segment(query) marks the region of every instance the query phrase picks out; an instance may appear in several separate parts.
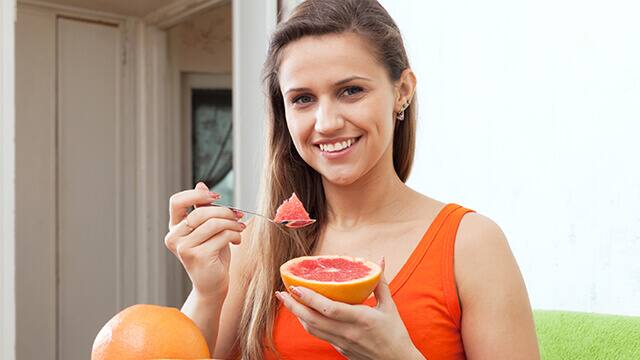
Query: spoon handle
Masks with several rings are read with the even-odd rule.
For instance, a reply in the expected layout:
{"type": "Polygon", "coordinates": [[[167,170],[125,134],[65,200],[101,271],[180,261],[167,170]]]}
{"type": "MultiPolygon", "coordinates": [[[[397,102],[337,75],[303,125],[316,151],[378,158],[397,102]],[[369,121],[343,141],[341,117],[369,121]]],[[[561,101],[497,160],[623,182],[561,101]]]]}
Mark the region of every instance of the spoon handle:
{"type": "Polygon", "coordinates": [[[258,213],[251,211],[246,210],[231,206],[223,204],[211,204],[215,206],[220,206],[228,208],[232,210],[241,211],[239,212],[247,213],[264,218],[265,219],[274,224],[279,225],[278,223],[268,217],[258,213]]]}

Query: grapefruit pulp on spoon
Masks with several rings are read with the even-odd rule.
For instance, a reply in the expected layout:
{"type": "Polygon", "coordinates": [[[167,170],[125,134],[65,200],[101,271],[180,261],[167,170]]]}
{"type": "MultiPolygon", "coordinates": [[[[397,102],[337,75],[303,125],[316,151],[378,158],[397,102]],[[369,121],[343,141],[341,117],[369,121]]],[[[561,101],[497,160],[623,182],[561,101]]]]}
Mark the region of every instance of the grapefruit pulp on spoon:
{"type": "Polygon", "coordinates": [[[333,255],[325,255],[321,256],[305,256],[292,259],[281,265],[280,270],[281,276],[286,289],[288,290],[293,286],[301,286],[311,289],[324,296],[333,300],[351,304],[360,304],[368,298],[378,284],[381,274],[381,267],[374,263],[357,257],[333,255]]]}
{"type": "Polygon", "coordinates": [[[289,199],[287,199],[277,208],[275,216],[273,220],[278,223],[287,223],[289,227],[296,228],[303,227],[316,221],[311,219],[303,204],[302,203],[294,192],[289,199]]]}

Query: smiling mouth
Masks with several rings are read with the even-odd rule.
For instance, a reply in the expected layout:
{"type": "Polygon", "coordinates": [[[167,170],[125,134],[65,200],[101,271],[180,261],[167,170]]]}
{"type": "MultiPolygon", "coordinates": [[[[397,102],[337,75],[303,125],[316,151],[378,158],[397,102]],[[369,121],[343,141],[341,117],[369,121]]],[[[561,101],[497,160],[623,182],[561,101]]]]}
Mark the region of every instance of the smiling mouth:
{"type": "Polygon", "coordinates": [[[347,149],[354,145],[361,137],[354,137],[356,138],[351,138],[343,141],[329,144],[320,144],[316,145],[322,152],[331,153],[336,153],[347,149]]]}

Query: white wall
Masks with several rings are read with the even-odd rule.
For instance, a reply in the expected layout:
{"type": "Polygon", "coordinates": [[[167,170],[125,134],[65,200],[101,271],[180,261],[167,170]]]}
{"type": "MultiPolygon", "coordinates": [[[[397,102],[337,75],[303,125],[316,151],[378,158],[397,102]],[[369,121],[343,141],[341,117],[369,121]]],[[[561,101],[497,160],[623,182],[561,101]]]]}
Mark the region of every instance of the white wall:
{"type": "Polygon", "coordinates": [[[265,100],[261,75],[262,66],[266,58],[269,36],[275,28],[277,17],[277,0],[270,0],[250,2],[240,0],[232,0],[232,15],[233,37],[232,42],[233,66],[233,109],[234,143],[243,145],[234,149],[233,169],[236,182],[236,192],[234,196],[236,206],[246,209],[256,209],[259,187],[259,182],[255,180],[260,178],[262,171],[266,132],[265,125],[266,121],[265,100]]]}
{"type": "Polygon", "coordinates": [[[525,277],[533,307],[640,315],[640,70],[640,3],[633,0],[442,1],[381,0],[402,29],[418,80],[420,114],[417,155],[414,172],[408,183],[428,195],[472,208],[496,220],[505,231],[525,277]]]}

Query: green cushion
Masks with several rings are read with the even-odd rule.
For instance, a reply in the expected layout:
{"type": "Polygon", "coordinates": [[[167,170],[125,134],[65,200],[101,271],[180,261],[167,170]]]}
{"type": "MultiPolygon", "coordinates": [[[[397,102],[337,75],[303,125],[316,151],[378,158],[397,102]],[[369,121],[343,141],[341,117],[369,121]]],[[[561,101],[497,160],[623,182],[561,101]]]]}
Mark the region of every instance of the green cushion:
{"type": "Polygon", "coordinates": [[[586,313],[542,310],[535,310],[534,317],[542,360],[607,360],[611,359],[620,360],[640,360],[640,317],[586,313]]]}

